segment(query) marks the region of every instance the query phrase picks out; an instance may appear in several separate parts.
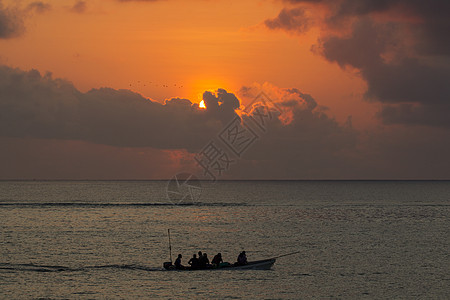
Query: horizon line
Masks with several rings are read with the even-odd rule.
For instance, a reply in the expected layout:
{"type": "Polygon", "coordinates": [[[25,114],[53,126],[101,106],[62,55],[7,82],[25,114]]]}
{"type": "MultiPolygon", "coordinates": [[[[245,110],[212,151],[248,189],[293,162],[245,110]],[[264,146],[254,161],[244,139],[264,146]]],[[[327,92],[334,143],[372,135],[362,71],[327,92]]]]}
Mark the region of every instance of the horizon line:
{"type": "MultiPolygon", "coordinates": [[[[354,179],[351,178],[347,179],[222,179],[214,181],[217,182],[245,181],[450,181],[450,178],[439,178],[409,179],[396,178],[376,179],[354,179]]],[[[138,181],[169,181],[174,178],[168,178],[166,179],[0,179],[0,182],[6,182],[10,181],[19,182],[19,181],[24,182],[47,182],[51,181],[64,182],[69,182],[73,181],[78,182],[88,182],[101,181],[108,182],[121,181],[125,182],[138,181]]],[[[205,179],[199,179],[199,181],[204,182],[208,182],[215,183],[211,180],[205,179]]]]}

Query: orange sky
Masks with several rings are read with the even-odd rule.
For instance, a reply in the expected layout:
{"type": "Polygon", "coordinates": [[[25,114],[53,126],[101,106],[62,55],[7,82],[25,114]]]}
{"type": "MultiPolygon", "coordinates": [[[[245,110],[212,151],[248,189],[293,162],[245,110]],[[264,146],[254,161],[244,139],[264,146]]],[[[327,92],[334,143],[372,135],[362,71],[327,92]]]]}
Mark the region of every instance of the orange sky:
{"type": "MultiPolygon", "coordinates": [[[[430,0],[433,5],[419,1],[335,0],[241,0],[0,0],[0,160],[0,179],[42,178],[47,179],[130,179],[167,178],[179,171],[197,172],[200,165],[194,159],[236,114],[240,99],[245,107],[262,89],[275,100],[282,115],[271,120],[271,131],[260,133],[255,143],[224,177],[238,179],[423,179],[450,178],[448,109],[450,70],[450,49],[446,42],[449,2],[430,0]],[[171,98],[186,98],[195,103],[205,100],[206,110],[185,100],[171,98]]],[[[244,124],[253,115],[238,110],[244,124]]]]}
{"type": "MultiPolygon", "coordinates": [[[[328,114],[336,117],[339,122],[344,122],[348,115],[352,115],[354,126],[364,127],[374,122],[375,105],[361,100],[366,87],[364,82],[356,75],[352,75],[311,52],[310,48],[317,40],[317,32],[313,31],[303,36],[294,36],[278,31],[270,31],[262,25],[263,20],[275,17],[284,4],[277,1],[208,1],[204,0],[186,1],[181,0],[125,3],[113,0],[90,0],[84,13],[75,13],[69,10],[75,1],[53,1],[46,1],[52,5],[52,10],[34,16],[27,20],[27,34],[15,39],[6,41],[0,40],[0,62],[27,70],[35,67],[42,73],[49,71],[56,77],[66,78],[82,91],[104,86],[120,89],[130,89],[150,98],[162,102],[165,98],[182,97],[198,102],[203,91],[220,88],[236,92],[243,86],[267,82],[276,86],[288,88],[295,87],[313,96],[319,104],[330,107],[328,114]]],[[[5,6],[16,1],[4,1],[5,6]]]]}

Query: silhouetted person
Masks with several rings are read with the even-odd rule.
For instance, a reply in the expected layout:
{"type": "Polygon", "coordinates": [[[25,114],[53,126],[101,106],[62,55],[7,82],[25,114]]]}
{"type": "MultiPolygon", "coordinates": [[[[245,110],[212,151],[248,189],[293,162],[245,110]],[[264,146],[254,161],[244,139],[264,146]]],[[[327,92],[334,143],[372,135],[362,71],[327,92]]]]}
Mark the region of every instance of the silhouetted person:
{"type": "Polygon", "coordinates": [[[204,254],[200,257],[199,258],[199,264],[200,268],[207,268],[210,264],[209,260],[206,253],[202,253],[204,254]]]}
{"type": "Polygon", "coordinates": [[[238,266],[239,265],[246,265],[247,263],[247,259],[245,251],[242,251],[239,255],[237,259],[238,266]]]}
{"type": "Polygon", "coordinates": [[[199,260],[196,255],[197,254],[193,254],[193,256],[188,262],[188,263],[191,267],[191,269],[198,269],[199,267],[199,260]]]}
{"type": "Polygon", "coordinates": [[[176,269],[180,269],[183,270],[186,268],[181,264],[181,260],[182,256],[181,254],[178,254],[178,256],[176,260],[175,261],[175,265],[176,269]]]}
{"type": "Polygon", "coordinates": [[[202,251],[198,251],[198,261],[199,263],[198,268],[204,268],[205,266],[204,267],[202,259],[203,255],[202,251]]]}
{"type": "Polygon", "coordinates": [[[223,261],[221,253],[218,253],[218,254],[214,256],[213,260],[210,262],[214,265],[219,266],[221,262],[222,264],[223,262],[223,261]]]}

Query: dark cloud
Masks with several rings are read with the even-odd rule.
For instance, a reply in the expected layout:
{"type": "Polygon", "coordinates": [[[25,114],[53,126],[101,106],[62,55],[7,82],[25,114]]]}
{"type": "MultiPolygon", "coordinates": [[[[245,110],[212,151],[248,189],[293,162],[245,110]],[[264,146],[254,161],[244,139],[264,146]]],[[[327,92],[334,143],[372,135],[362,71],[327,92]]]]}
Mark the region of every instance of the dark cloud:
{"type": "MultiPolygon", "coordinates": [[[[277,91],[273,93],[266,91],[279,107],[287,106],[294,115],[287,124],[278,119],[273,119],[268,129],[244,155],[244,159],[239,161],[230,175],[231,178],[246,178],[269,179],[273,178],[296,179],[428,179],[450,178],[450,161],[447,157],[450,152],[450,142],[447,129],[426,127],[387,127],[375,128],[369,131],[358,131],[351,126],[351,116],[345,125],[341,125],[320,110],[315,100],[309,95],[303,93],[297,89],[280,89],[271,87],[277,91]]],[[[253,96],[247,87],[240,92],[253,96]]]]}
{"type": "Polygon", "coordinates": [[[123,2],[150,2],[163,1],[161,0],[118,0],[116,1],[123,2]]]}
{"type": "MultiPolygon", "coordinates": [[[[203,110],[187,99],[177,98],[168,99],[164,104],[153,101],[131,91],[106,88],[96,89],[83,93],[78,90],[68,81],[54,78],[49,74],[42,75],[34,70],[26,72],[3,66],[0,70],[0,159],[1,166],[0,178],[48,178],[105,179],[166,178],[181,170],[198,171],[193,156],[222,131],[241,103],[235,95],[223,89],[204,93],[204,100],[208,108],[203,110]]],[[[447,131],[432,131],[421,128],[413,130],[362,133],[352,128],[350,121],[343,125],[324,113],[313,97],[295,88],[285,89],[266,84],[258,87],[243,87],[239,94],[250,110],[238,110],[244,123],[251,124],[256,117],[255,108],[261,108],[261,103],[250,104],[261,89],[267,94],[272,104],[272,118],[267,121],[267,131],[263,132],[253,125],[253,129],[258,133],[258,139],[231,168],[222,178],[271,179],[304,179],[433,178],[450,178],[448,160],[441,160],[450,150],[447,131]]],[[[386,110],[386,114],[396,114],[386,110]]]]}
{"type": "MultiPolygon", "coordinates": [[[[33,143],[43,147],[37,140],[62,141],[73,141],[124,148],[183,149],[195,154],[221,131],[232,118],[237,116],[235,110],[240,107],[240,101],[235,95],[222,89],[212,92],[205,92],[203,96],[207,109],[202,109],[187,99],[175,98],[169,99],[163,104],[152,101],[128,90],[117,90],[108,88],[94,89],[86,93],[79,92],[70,82],[60,79],[54,79],[51,74],[41,75],[38,71],[32,70],[27,72],[2,66],[0,70],[0,136],[11,141],[33,139],[33,143]]],[[[297,89],[281,89],[269,86],[267,91],[282,110],[272,118],[270,125],[271,130],[263,137],[248,158],[260,162],[276,160],[272,157],[281,153],[284,160],[278,164],[287,168],[284,176],[296,174],[287,160],[294,159],[306,164],[305,169],[321,168],[323,162],[341,163],[341,152],[354,147],[356,134],[353,129],[340,126],[335,120],[316,110],[317,103],[311,96],[303,93],[297,89]]],[[[244,88],[245,96],[251,100],[256,94],[257,88],[244,88]]],[[[242,117],[248,122],[251,111],[248,115],[243,112],[242,117]]],[[[64,147],[60,142],[50,142],[58,147],[64,147]]]]}
{"type": "Polygon", "coordinates": [[[292,9],[282,9],[278,16],[276,18],[267,20],[264,23],[268,28],[273,29],[282,29],[287,31],[300,32],[298,33],[304,32],[309,28],[311,21],[305,14],[305,10],[301,8],[296,8],[292,9]]]}
{"type": "Polygon", "coordinates": [[[77,0],[73,6],[72,6],[70,10],[75,13],[77,13],[81,14],[85,12],[86,12],[87,8],[87,2],[82,0],[77,0]]]}
{"type": "Polygon", "coordinates": [[[180,170],[195,172],[195,166],[189,153],[185,151],[172,151],[150,148],[132,148],[101,145],[81,141],[65,140],[22,138],[8,138],[0,137],[0,166],[0,180],[9,179],[54,179],[99,180],[103,179],[107,180],[122,179],[130,180],[141,179],[163,179],[170,178],[180,170]]]}
{"type": "Polygon", "coordinates": [[[404,103],[405,104],[393,105],[384,105],[378,115],[383,120],[385,124],[400,124],[425,125],[429,125],[441,127],[449,127],[449,118],[450,104],[444,104],[440,106],[440,109],[436,109],[436,106],[432,105],[419,105],[404,103]]]}
{"type": "Polygon", "coordinates": [[[24,32],[24,26],[22,17],[18,10],[13,8],[5,8],[0,0],[0,39],[4,39],[16,37],[20,35],[24,32]]]}
{"type": "Polygon", "coordinates": [[[402,55],[387,63],[382,54],[389,53],[395,47],[396,39],[396,26],[392,24],[386,24],[378,25],[367,19],[363,19],[353,24],[352,35],[348,37],[327,36],[321,40],[322,54],[330,61],[336,62],[343,66],[352,66],[361,70],[361,75],[365,78],[369,85],[367,96],[374,96],[384,103],[392,103],[413,102],[427,104],[444,104],[448,102],[450,94],[450,73],[448,69],[437,66],[429,66],[420,62],[419,58],[402,55]]]}
{"type": "Polygon", "coordinates": [[[13,38],[17,37],[21,35],[25,32],[25,27],[24,22],[27,17],[31,14],[36,13],[43,13],[51,9],[50,5],[40,1],[36,1],[31,3],[25,8],[21,8],[17,6],[11,7],[5,7],[1,0],[0,1],[0,39],[6,39],[13,38]]]}
{"type": "Polygon", "coordinates": [[[221,120],[225,123],[230,120],[237,115],[234,111],[240,107],[240,102],[234,94],[230,93],[223,89],[218,89],[215,93],[208,91],[204,92],[203,97],[204,102],[206,107],[209,112],[217,118],[221,120]]]}
{"type": "Polygon", "coordinates": [[[400,126],[393,126],[389,128],[382,128],[370,131],[366,133],[360,142],[360,147],[363,152],[361,157],[360,164],[363,168],[365,175],[372,178],[391,179],[450,179],[450,160],[448,156],[450,152],[450,142],[448,129],[444,128],[436,128],[421,126],[410,127],[400,126]]]}
{"type": "MultiPolygon", "coordinates": [[[[326,19],[320,21],[325,24],[319,44],[314,46],[314,50],[324,56],[329,61],[338,63],[342,68],[349,67],[357,68],[368,85],[367,98],[379,101],[385,105],[379,115],[386,124],[416,124],[450,127],[450,120],[442,111],[449,112],[450,90],[450,44],[448,34],[450,30],[450,2],[437,0],[427,1],[411,0],[342,0],[338,1],[324,0],[290,0],[285,2],[301,6],[282,10],[284,17],[266,21],[268,28],[267,22],[277,23],[277,28],[295,32],[295,18],[289,11],[302,9],[302,5],[319,5],[316,9],[326,8],[328,12],[326,19]]],[[[304,31],[304,26],[299,23],[299,31],[304,31]]]]}
{"type": "Polygon", "coordinates": [[[209,92],[205,94],[205,100],[214,110],[199,109],[197,104],[192,104],[189,100],[176,98],[169,100],[164,104],[152,101],[128,90],[116,90],[108,88],[94,89],[86,93],[81,93],[68,81],[52,78],[51,74],[42,75],[36,70],[25,72],[3,66],[0,70],[0,136],[20,138],[24,137],[54,139],[79,140],[101,144],[128,147],[151,147],[161,149],[173,149],[184,148],[193,151],[198,150],[208,139],[220,130],[222,124],[235,114],[234,109],[239,106],[239,102],[235,96],[222,89],[218,90],[217,94],[209,92]]]}
{"type": "MultiPolygon", "coordinates": [[[[238,165],[232,175],[238,178],[245,178],[249,176],[253,178],[266,179],[271,177],[288,179],[293,178],[344,178],[354,171],[354,167],[343,166],[356,163],[354,155],[358,139],[358,132],[349,126],[341,126],[338,122],[321,111],[313,97],[295,88],[283,89],[266,84],[262,88],[273,104],[272,114],[278,117],[266,118],[267,132],[257,131],[260,135],[256,143],[245,153],[243,161],[239,161],[238,165]]],[[[252,100],[261,88],[243,87],[239,93],[248,99],[252,100]]],[[[252,125],[251,115],[258,120],[254,110],[247,115],[242,116],[245,123],[252,125]]],[[[259,107],[255,103],[252,107],[259,107]]],[[[266,102],[265,106],[270,106],[266,102]]],[[[268,116],[267,111],[264,115],[268,116]]]]}
{"type": "MultiPolygon", "coordinates": [[[[91,168],[86,167],[87,162],[97,161],[101,151],[108,151],[108,158],[124,155],[124,162],[131,160],[134,166],[139,156],[135,152],[153,153],[166,161],[159,164],[169,164],[167,154],[154,151],[159,150],[188,149],[181,156],[187,159],[202,148],[221,131],[236,114],[235,110],[241,106],[237,96],[221,88],[214,92],[205,92],[203,96],[207,109],[202,109],[187,99],[173,98],[162,104],[150,100],[128,90],[94,89],[86,93],[79,92],[69,81],[53,78],[50,74],[42,75],[34,70],[26,72],[6,67],[0,67],[0,138],[8,144],[1,152],[3,156],[0,160],[12,161],[5,156],[13,156],[21,159],[25,156],[33,157],[31,165],[36,167],[40,166],[52,174],[68,169],[63,178],[94,178],[95,174],[104,179],[106,173],[100,171],[99,162],[93,164],[91,168]],[[19,153],[20,145],[34,145],[35,149],[49,149],[50,153],[61,151],[59,155],[19,153]],[[83,149],[85,155],[74,155],[75,161],[89,169],[86,173],[66,160],[70,155],[70,147],[83,149]],[[117,148],[137,149],[128,152],[117,148]],[[93,152],[89,156],[89,146],[93,152]]],[[[350,127],[341,126],[333,119],[316,109],[317,103],[313,98],[297,89],[281,89],[266,85],[266,90],[281,111],[274,114],[268,125],[269,131],[263,135],[243,159],[240,167],[235,169],[245,174],[250,171],[242,170],[251,162],[262,169],[272,165],[274,178],[283,178],[319,174],[326,164],[330,168],[343,163],[341,154],[355,147],[356,132],[350,127]],[[293,168],[293,162],[303,165],[301,171],[293,168]]],[[[14,159],[7,169],[18,178],[38,176],[33,169],[20,164],[19,159],[14,159]],[[20,177],[20,170],[30,175],[20,177]]],[[[245,98],[252,100],[258,91],[255,87],[243,88],[245,98]]],[[[142,178],[144,172],[140,167],[137,173],[126,173],[125,178],[142,178]]],[[[247,124],[255,111],[240,115],[247,124]]],[[[124,163],[114,163],[108,170],[124,167],[124,163]]],[[[191,158],[185,167],[192,167],[196,162],[191,158]]],[[[246,174],[251,178],[257,178],[261,173],[246,174]]],[[[161,170],[153,158],[154,170],[161,170]]],[[[107,157],[99,159],[106,163],[107,157]]],[[[126,172],[130,172],[130,167],[126,167],[126,172]]]]}
{"type": "Polygon", "coordinates": [[[41,1],[36,1],[29,4],[26,9],[28,11],[30,11],[38,13],[44,13],[50,10],[51,10],[51,5],[43,2],[41,1]]]}

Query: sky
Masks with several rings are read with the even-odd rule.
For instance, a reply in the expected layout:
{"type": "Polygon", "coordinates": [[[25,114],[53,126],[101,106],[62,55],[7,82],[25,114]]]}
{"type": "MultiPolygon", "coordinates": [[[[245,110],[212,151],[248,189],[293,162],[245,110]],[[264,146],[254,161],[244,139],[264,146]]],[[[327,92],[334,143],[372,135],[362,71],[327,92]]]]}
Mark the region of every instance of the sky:
{"type": "Polygon", "coordinates": [[[0,0],[0,179],[128,179],[167,179],[183,171],[207,179],[450,179],[450,37],[450,1],[390,0],[83,0],[0,0]]]}

